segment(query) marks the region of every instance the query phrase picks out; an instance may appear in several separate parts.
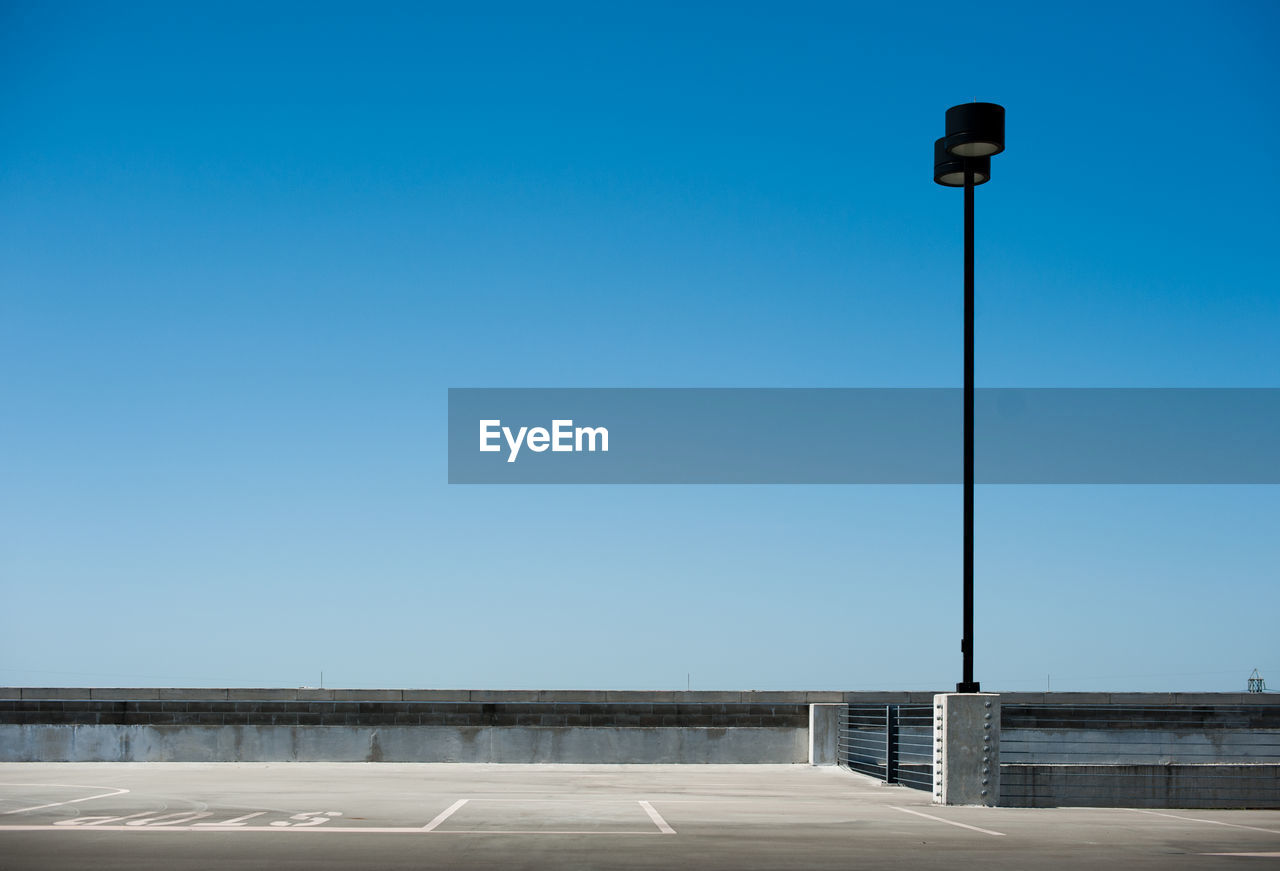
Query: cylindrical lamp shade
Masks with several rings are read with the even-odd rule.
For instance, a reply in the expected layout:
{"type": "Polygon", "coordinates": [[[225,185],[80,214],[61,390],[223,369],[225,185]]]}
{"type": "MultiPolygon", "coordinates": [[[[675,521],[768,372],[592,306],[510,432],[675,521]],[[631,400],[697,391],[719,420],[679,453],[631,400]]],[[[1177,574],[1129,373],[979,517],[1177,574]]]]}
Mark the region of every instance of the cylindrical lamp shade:
{"type": "Polygon", "coordinates": [[[991,103],[975,102],[955,106],[948,109],[945,116],[947,150],[957,157],[987,157],[1004,151],[1005,110],[1001,105],[991,103]]]}
{"type": "Polygon", "coordinates": [[[961,158],[948,153],[946,146],[946,138],[935,140],[935,150],[934,181],[944,186],[961,187],[965,185],[966,163],[973,172],[975,186],[990,180],[990,157],[961,158]]]}

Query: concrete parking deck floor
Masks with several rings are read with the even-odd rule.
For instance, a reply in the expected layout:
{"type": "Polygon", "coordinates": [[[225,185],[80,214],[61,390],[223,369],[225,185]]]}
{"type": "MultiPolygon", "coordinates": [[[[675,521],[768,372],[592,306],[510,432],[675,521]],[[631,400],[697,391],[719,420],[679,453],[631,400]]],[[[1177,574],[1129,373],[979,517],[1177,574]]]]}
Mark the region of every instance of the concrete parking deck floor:
{"type": "Polygon", "coordinates": [[[898,869],[1260,868],[1280,866],[1280,811],[1142,811],[1114,809],[1037,810],[933,807],[924,792],[884,786],[844,770],[803,766],[530,765],[41,763],[0,765],[0,869],[117,868],[395,868],[898,869]]]}

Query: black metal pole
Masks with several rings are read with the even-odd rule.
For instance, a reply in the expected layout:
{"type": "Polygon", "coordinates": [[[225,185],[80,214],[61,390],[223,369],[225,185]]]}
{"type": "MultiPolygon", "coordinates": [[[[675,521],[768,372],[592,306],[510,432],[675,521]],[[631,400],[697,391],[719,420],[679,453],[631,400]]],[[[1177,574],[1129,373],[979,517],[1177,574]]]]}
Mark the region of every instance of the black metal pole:
{"type": "Polygon", "coordinates": [[[971,161],[965,159],[964,248],[964,279],[965,285],[964,316],[964,397],[963,574],[963,681],[957,684],[957,692],[964,693],[980,692],[979,684],[973,680],[973,627],[974,613],[973,590],[974,420],[974,178],[971,161]]]}

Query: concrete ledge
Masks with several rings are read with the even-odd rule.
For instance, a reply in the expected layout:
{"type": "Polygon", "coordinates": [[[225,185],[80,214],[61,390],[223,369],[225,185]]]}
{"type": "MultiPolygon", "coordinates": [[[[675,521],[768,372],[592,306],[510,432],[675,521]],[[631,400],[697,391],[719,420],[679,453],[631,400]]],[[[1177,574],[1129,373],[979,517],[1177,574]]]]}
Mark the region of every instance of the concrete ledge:
{"type": "Polygon", "coordinates": [[[86,688],[0,688],[0,698],[9,699],[58,700],[86,700],[90,698],[90,690],[86,688]]]}
{"type": "Polygon", "coordinates": [[[403,690],[386,689],[382,690],[362,690],[336,689],[331,691],[333,700],[338,701],[392,701],[396,702],[403,701],[403,690]]]}
{"type": "Polygon", "coordinates": [[[469,696],[470,701],[477,702],[506,702],[510,703],[523,702],[538,702],[539,691],[533,690],[529,691],[511,690],[471,690],[469,696]]]}
{"type": "Polygon", "coordinates": [[[359,727],[75,725],[0,725],[0,762],[277,762],[286,761],[415,762],[700,764],[805,763],[809,755],[806,728],[692,728],[596,727],[572,728],[406,726],[359,727]]]}
{"type": "Polygon", "coordinates": [[[226,700],[231,690],[223,689],[171,688],[160,688],[159,693],[159,699],[164,700],[226,700]]]}
{"type": "Polygon", "coordinates": [[[160,688],[90,688],[88,692],[88,698],[98,700],[160,700],[160,688]]]}
{"type": "Polygon", "coordinates": [[[600,690],[542,690],[538,692],[540,702],[560,702],[579,703],[583,702],[602,703],[607,701],[608,691],[600,690]]]}
{"type": "Polygon", "coordinates": [[[409,702],[446,702],[461,703],[470,701],[470,691],[466,690],[402,690],[402,700],[409,702]]]}

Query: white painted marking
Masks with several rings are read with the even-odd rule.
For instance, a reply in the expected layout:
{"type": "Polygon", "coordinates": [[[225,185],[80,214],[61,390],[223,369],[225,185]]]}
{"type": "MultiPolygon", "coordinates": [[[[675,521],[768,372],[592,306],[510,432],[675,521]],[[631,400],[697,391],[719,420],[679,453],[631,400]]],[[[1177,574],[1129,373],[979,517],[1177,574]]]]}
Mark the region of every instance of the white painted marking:
{"type": "Polygon", "coordinates": [[[657,836],[665,833],[654,831],[637,831],[633,830],[621,831],[579,830],[447,830],[432,833],[438,835],[584,835],[630,835],[657,836]]]}
{"type": "Polygon", "coordinates": [[[552,799],[492,797],[469,797],[467,801],[478,802],[484,801],[493,802],[538,803],[565,803],[582,804],[586,803],[595,804],[613,803],[626,804],[634,803],[637,799],[603,799],[592,796],[585,796],[581,798],[558,798],[552,799]]]}
{"type": "MultiPolygon", "coordinates": [[[[105,825],[94,827],[92,831],[151,832],[167,832],[231,833],[252,832],[284,833],[295,832],[361,834],[376,833],[423,834],[428,832],[424,828],[343,826],[333,827],[295,827],[247,826],[240,828],[207,825],[203,828],[197,824],[190,826],[179,826],[160,828],[151,826],[131,827],[124,825],[105,825]]],[[[435,835],[628,835],[656,836],[664,834],[658,831],[614,831],[514,830],[436,830],[428,833],[435,835]]],[[[0,834],[7,832],[70,831],[90,830],[85,826],[62,828],[56,825],[0,825],[0,834]]]]}
{"type": "Polygon", "coordinates": [[[468,799],[463,798],[458,800],[439,814],[425,826],[423,827],[422,831],[431,832],[435,830],[452,815],[467,803],[468,799]]]}
{"type": "Polygon", "coordinates": [[[1205,853],[1199,855],[1212,856],[1250,857],[1263,858],[1280,858],[1280,852],[1240,852],[1236,853],[1205,853]]]}
{"type": "Polygon", "coordinates": [[[196,824],[196,826],[210,827],[215,826],[238,827],[246,825],[244,821],[266,814],[268,812],[264,811],[249,814],[220,822],[209,822],[196,824]]]}
{"type": "Polygon", "coordinates": [[[663,834],[676,834],[676,832],[665,820],[657,810],[653,808],[649,801],[643,800],[639,800],[639,804],[663,834]]]}
{"type": "Polygon", "coordinates": [[[35,806],[0,812],[0,816],[21,813],[81,802],[128,793],[129,789],[94,786],[88,786],[65,784],[26,783],[5,783],[0,785],[9,786],[60,787],[86,789],[109,789],[113,791],[65,801],[49,803],[35,806]]]}
{"type": "Polygon", "coordinates": [[[1005,836],[1005,833],[998,832],[946,819],[906,808],[897,806],[889,806],[893,809],[906,813],[954,826],[975,831],[989,835],[996,836],[1005,836]]]}
{"type": "Polygon", "coordinates": [[[329,821],[331,817],[341,816],[343,812],[333,811],[326,812],[303,812],[292,815],[289,819],[297,822],[290,822],[286,820],[271,821],[270,825],[276,827],[284,827],[299,828],[316,826],[329,821]]]}
{"type": "Polygon", "coordinates": [[[53,826],[96,826],[146,816],[155,812],[149,810],[128,815],[114,816],[109,815],[103,816],[85,816],[64,820],[54,821],[53,826]]]}
{"type": "Polygon", "coordinates": [[[191,824],[195,820],[214,815],[213,812],[203,811],[183,811],[145,819],[136,819],[124,824],[132,827],[149,826],[157,826],[162,827],[191,824]]]}
{"type": "Polygon", "coordinates": [[[1127,808],[1126,810],[1130,810],[1134,812],[1165,817],[1178,820],[1198,822],[1216,825],[1243,829],[1275,834],[1280,834],[1280,830],[1276,830],[1200,818],[1194,818],[1142,809],[1127,808]]]}

